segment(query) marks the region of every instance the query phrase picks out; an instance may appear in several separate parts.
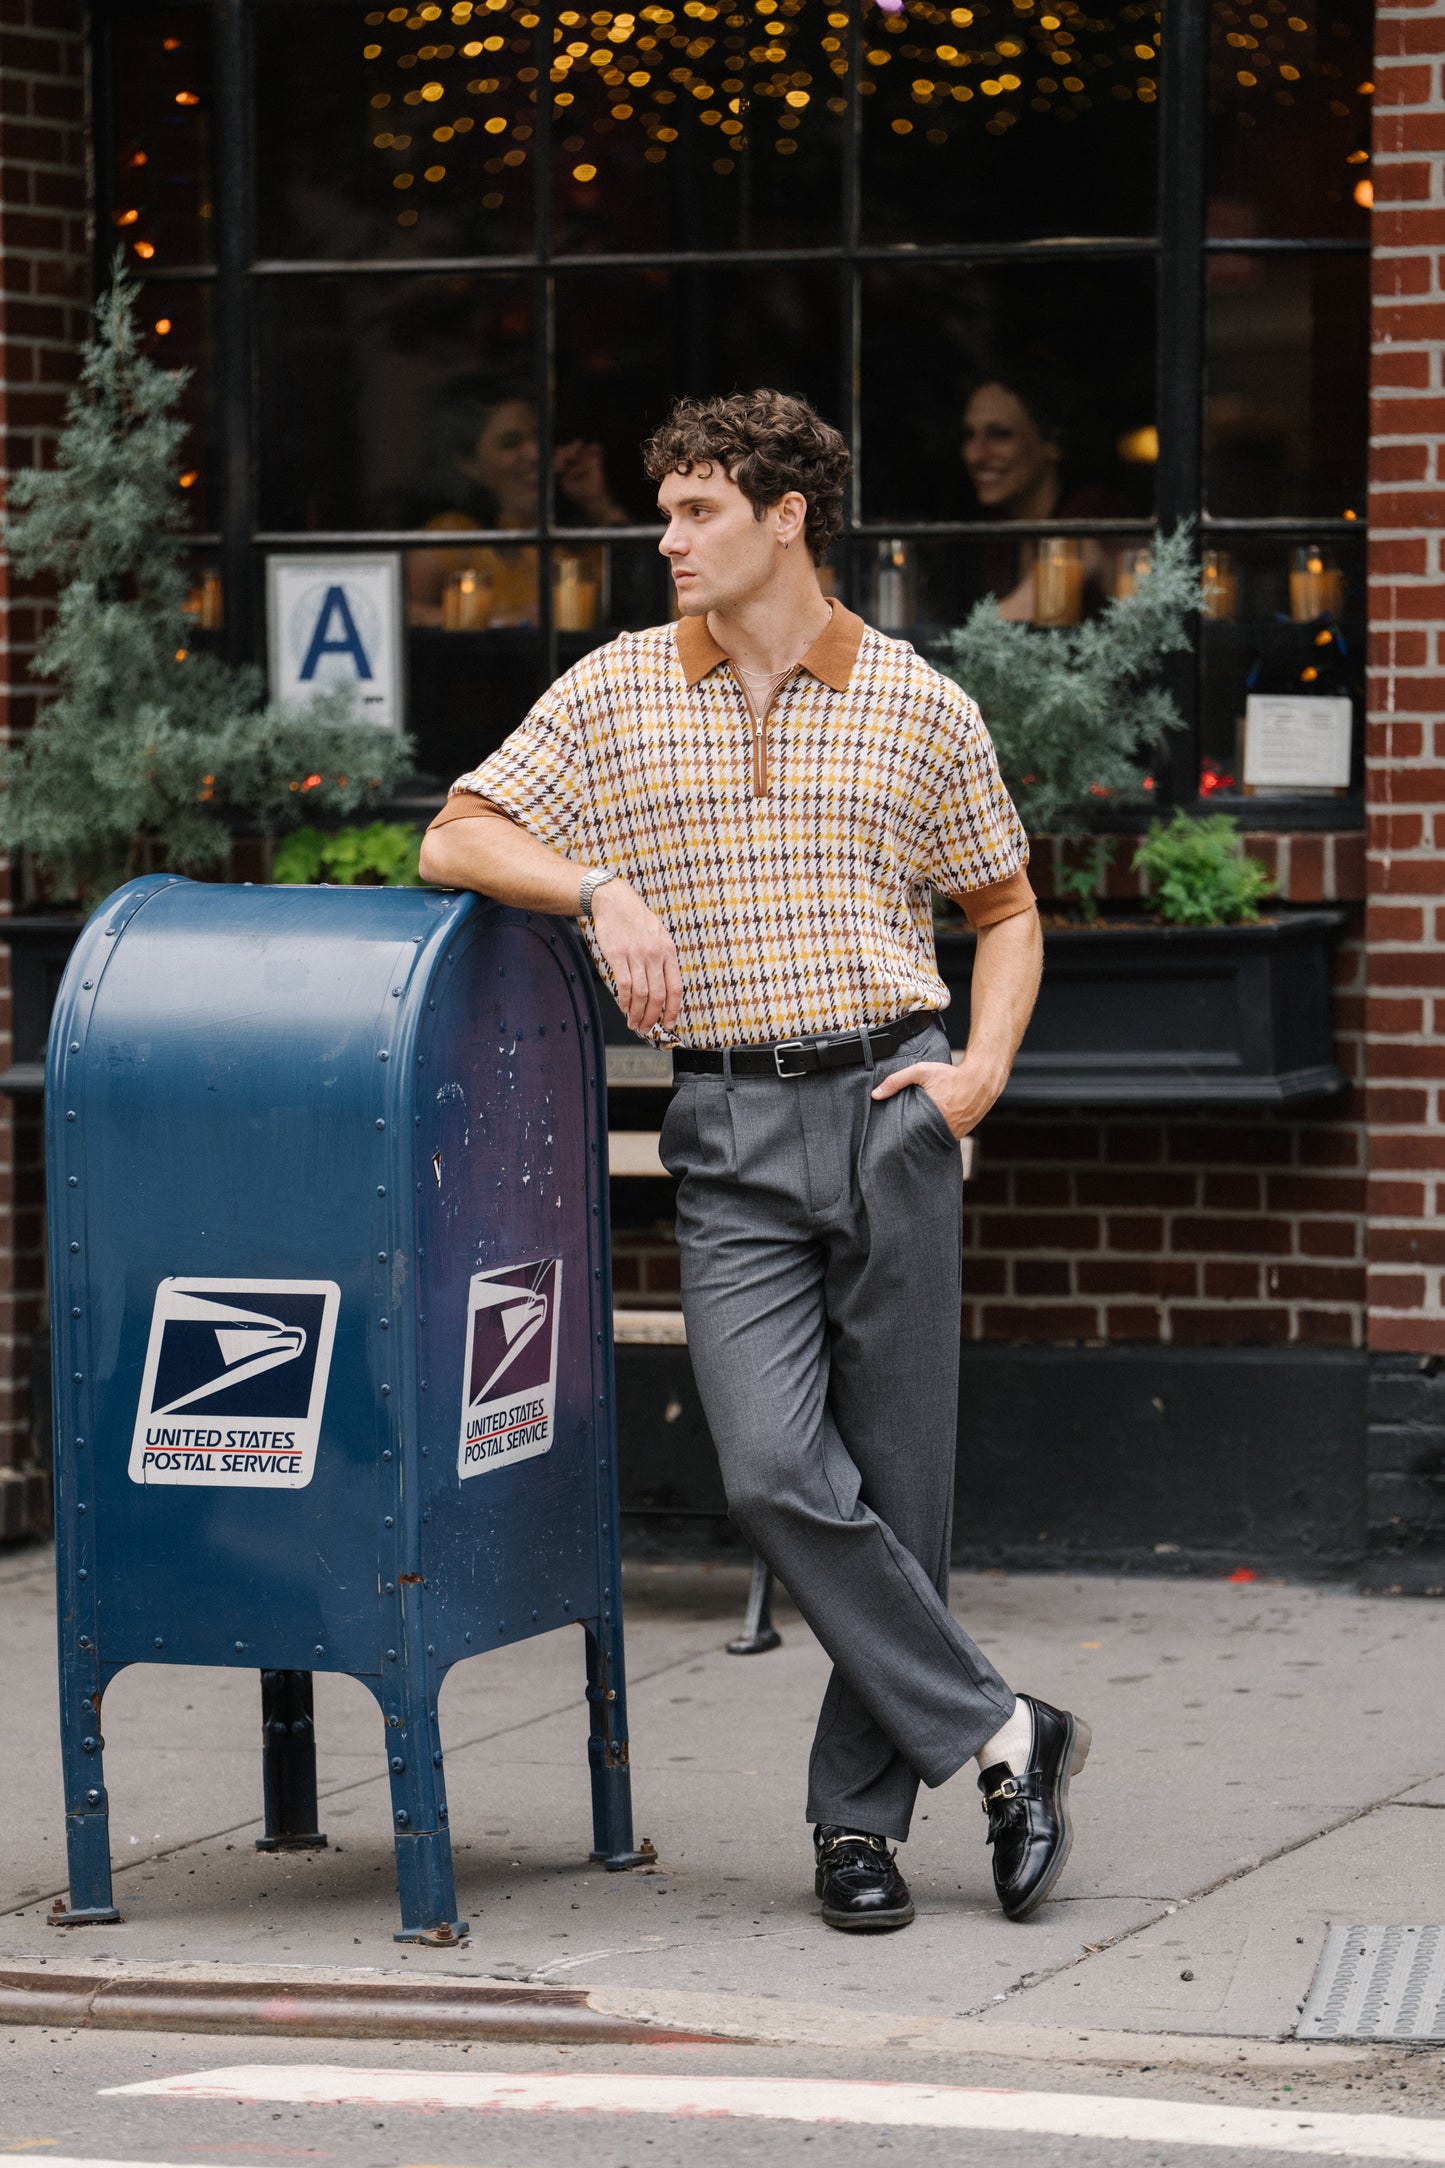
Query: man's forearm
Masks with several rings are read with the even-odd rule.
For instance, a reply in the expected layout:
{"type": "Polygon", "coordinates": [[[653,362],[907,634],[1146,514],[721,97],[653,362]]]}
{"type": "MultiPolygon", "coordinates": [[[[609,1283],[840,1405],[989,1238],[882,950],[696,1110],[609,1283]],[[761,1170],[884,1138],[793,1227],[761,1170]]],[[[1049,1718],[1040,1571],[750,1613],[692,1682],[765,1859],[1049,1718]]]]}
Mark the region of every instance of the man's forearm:
{"type": "Polygon", "coordinates": [[[581,880],[586,870],[530,835],[504,814],[484,807],[473,816],[457,819],[428,831],[421,846],[420,871],[423,880],[436,885],[471,889],[506,904],[559,916],[578,916],[581,880]]]}
{"type": "Polygon", "coordinates": [[[970,1030],[964,1066],[1002,1090],[1035,1005],[1042,972],[1042,935],[1037,909],[1028,909],[979,930],[970,993],[970,1030]]]}

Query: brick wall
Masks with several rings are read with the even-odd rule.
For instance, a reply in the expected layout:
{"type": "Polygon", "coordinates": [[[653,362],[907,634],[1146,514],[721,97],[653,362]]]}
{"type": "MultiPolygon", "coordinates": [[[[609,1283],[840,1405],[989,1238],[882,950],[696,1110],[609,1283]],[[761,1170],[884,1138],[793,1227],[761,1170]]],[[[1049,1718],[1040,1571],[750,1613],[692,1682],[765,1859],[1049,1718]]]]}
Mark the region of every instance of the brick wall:
{"type": "Polygon", "coordinates": [[[1445,82],[1445,7],[1381,0],[1377,30],[1370,531],[1370,669],[1367,732],[1368,854],[1366,1062],[1369,1174],[1369,1344],[1380,1352],[1445,1353],[1441,1276],[1445,1246],[1437,1215],[1445,1149],[1438,1090],[1445,1066],[1445,726],[1445,577],[1439,546],[1445,511],[1445,388],[1441,379],[1441,344],[1445,329],[1445,82]]]}
{"type": "MultiPolygon", "coordinates": [[[[9,473],[49,457],[84,332],[89,276],[84,10],[69,0],[0,0],[0,489],[9,473]]],[[[31,1342],[44,1314],[43,1187],[38,1104],[0,1097],[0,1211],[8,1215],[8,1240],[0,1240],[0,1540],[28,1533],[44,1521],[46,1476],[31,1465],[29,1381],[31,1342]]],[[[16,583],[0,556],[0,732],[9,740],[30,725],[37,695],[26,671],[42,621],[42,601],[16,583]]],[[[0,1069],[10,1060],[9,952],[0,946],[0,1069]]],[[[0,911],[12,907],[9,874],[0,867],[0,911]]]]}

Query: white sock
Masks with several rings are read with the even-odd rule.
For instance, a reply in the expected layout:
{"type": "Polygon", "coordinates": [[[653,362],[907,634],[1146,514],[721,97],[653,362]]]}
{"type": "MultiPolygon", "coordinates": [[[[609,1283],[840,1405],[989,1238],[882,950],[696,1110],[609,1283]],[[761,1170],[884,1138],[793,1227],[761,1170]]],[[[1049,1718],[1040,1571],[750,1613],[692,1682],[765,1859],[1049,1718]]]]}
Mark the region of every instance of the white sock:
{"type": "Polygon", "coordinates": [[[981,1772],[1002,1763],[1006,1765],[1014,1776],[1022,1776],[1026,1771],[1033,1744],[1033,1721],[1031,1707],[1021,1696],[1016,1702],[1014,1712],[1000,1731],[994,1735],[978,1753],[976,1759],[981,1772]]]}

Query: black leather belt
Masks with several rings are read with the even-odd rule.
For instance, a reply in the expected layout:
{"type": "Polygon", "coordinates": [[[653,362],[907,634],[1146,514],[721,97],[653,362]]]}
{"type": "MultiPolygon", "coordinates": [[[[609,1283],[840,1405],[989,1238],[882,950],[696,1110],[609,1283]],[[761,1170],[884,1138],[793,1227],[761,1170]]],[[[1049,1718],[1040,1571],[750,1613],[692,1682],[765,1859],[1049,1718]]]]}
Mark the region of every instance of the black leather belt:
{"type": "MultiPolygon", "coordinates": [[[[919,1011],[867,1032],[867,1049],[861,1032],[788,1039],[764,1046],[737,1047],[731,1050],[731,1069],[733,1076],[790,1079],[823,1071],[866,1065],[870,1052],[873,1059],[887,1057],[927,1027],[940,1021],[936,1011],[919,1011]]],[[[679,1048],[673,1051],[674,1074],[724,1075],[726,1067],[723,1050],[679,1048]]]]}

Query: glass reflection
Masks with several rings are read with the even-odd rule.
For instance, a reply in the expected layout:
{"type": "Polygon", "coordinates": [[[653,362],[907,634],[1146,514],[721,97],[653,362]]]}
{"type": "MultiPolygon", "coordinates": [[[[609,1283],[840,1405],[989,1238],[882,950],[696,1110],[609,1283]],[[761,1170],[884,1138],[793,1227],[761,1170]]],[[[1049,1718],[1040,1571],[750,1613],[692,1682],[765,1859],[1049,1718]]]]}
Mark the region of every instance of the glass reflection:
{"type": "Polygon", "coordinates": [[[1367,239],[1373,194],[1370,157],[1374,6],[1366,0],[1259,0],[1254,8],[1211,0],[1208,78],[1208,141],[1209,233],[1218,239],[1348,237],[1367,239]]]}
{"type": "Polygon", "coordinates": [[[531,245],[536,86],[536,14],[503,0],[496,7],[456,0],[449,8],[367,10],[357,6],[263,5],[255,13],[257,124],[257,229],[260,254],[279,257],[441,256],[510,253],[531,245]]]}
{"type": "Polygon", "coordinates": [[[1348,698],[1353,705],[1356,740],[1356,781],[1364,688],[1365,630],[1364,539],[1347,538],[1323,545],[1277,537],[1233,535],[1226,548],[1211,545],[1216,597],[1201,626],[1201,795],[1240,794],[1244,789],[1245,726],[1250,696],[1313,700],[1348,698]]]}
{"type": "Polygon", "coordinates": [[[1282,258],[1238,254],[1209,258],[1207,295],[1206,501],[1214,516],[1353,516],[1364,510],[1368,352],[1368,258],[1347,256],[1282,258]]]}
{"type": "Polygon", "coordinates": [[[1149,234],[1156,224],[1154,173],[1157,140],[1158,8],[1130,3],[1099,16],[1068,7],[1038,14],[1009,0],[980,0],[951,10],[927,0],[906,0],[900,8],[867,7],[862,11],[861,60],[863,237],[866,242],[1023,239],[1046,235],[1149,234]]]}
{"type": "Polygon", "coordinates": [[[190,526],[198,531],[213,530],[219,523],[219,472],[215,386],[214,287],[211,281],[170,282],[147,279],[141,288],[140,327],[147,357],[168,369],[189,372],[180,394],[179,412],[188,429],[181,447],[178,482],[185,494],[190,526]]]}
{"type": "MultiPolygon", "coordinates": [[[[259,281],[256,288],[259,365],[259,483],[262,526],[289,530],[535,526],[537,518],[536,439],[530,380],[532,322],[530,288],[522,277],[459,274],[447,276],[259,281]]],[[[440,613],[440,578],[430,598],[440,613]]]]}
{"type": "Polygon", "coordinates": [[[112,219],[117,238],[134,268],[177,268],[208,264],[214,259],[210,121],[212,70],[210,9],[193,5],[117,16],[113,19],[115,154],[112,219]]]}

